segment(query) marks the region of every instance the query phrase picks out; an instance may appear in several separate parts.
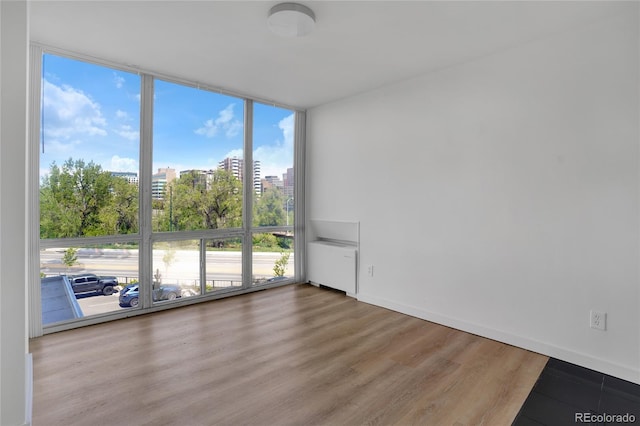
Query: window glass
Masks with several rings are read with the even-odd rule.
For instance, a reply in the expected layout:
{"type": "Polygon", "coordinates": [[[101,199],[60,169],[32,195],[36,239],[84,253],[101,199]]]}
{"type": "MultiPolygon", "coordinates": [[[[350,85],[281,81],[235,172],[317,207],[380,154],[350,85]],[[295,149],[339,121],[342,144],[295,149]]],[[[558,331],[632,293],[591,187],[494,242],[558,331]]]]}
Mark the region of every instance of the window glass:
{"type": "Polygon", "coordinates": [[[223,238],[206,241],[206,293],[237,288],[242,287],[242,242],[240,237],[235,238],[223,238]]]}
{"type": "Polygon", "coordinates": [[[143,308],[145,296],[151,295],[154,306],[189,297],[242,289],[245,284],[260,285],[290,280],[294,277],[293,234],[295,211],[294,186],[294,111],[254,102],[251,129],[244,129],[245,100],[153,78],[153,122],[141,124],[141,75],[50,54],[43,54],[41,116],[39,157],[40,246],[40,277],[43,326],[96,315],[143,308]],[[141,200],[139,188],[140,152],[154,153],[143,169],[152,168],[150,200],[141,200]],[[251,133],[253,164],[244,164],[245,132],[251,133]],[[244,184],[253,206],[248,223],[243,223],[244,184]],[[152,126],[151,147],[141,145],[140,128],[152,126]],[[139,217],[151,218],[151,235],[144,235],[139,228],[139,217]],[[252,257],[253,277],[243,270],[243,258],[252,257]],[[151,250],[138,250],[143,241],[152,241],[151,250]],[[252,245],[242,247],[247,233],[252,234],[252,245]],[[139,264],[150,265],[149,270],[139,275],[139,264]]]}
{"type": "Polygon", "coordinates": [[[138,233],[138,201],[140,77],[134,74],[53,55],[46,54],[43,59],[40,155],[40,238],[59,238],[138,233]]]}
{"type": "Polygon", "coordinates": [[[253,150],[254,170],[259,170],[254,179],[255,196],[253,218],[253,226],[285,226],[294,224],[294,171],[293,167],[294,151],[294,112],[289,110],[254,102],[253,138],[254,146],[253,150]]]}
{"type": "Polygon", "coordinates": [[[152,190],[153,202],[153,231],[182,231],[242,227],[243,133],[243,100],[156,79],[154,102],[154,134],[152,190]]]}
{"type": "Polygon", "coordinates": [[[125,300],[123,296],[128,290],[127,286],[138,282],[138,245],[134,243],[119,243],[117,244],[108,244],[77,246],[42,249],[40,253],[41,299],[43,325],[117,311],[130,307],[130,297],[125,300]]]}
{"type": "Polygon", "coordinates": [[[283,281],[289,278],[293,278],[295,273],[294,244],[294,236],[292,232],[273,232],[271,233],[254,233],[252,238],[253,242],[252,265],[253,275],[252,284],[255,285],[267,284],[275,282],[283,281]]]}
{"type": "Polygon", "coordinates": [[[184,241],[158,242],[153,244],[153,281],[152,290],[153,302],[158,302],[172,301],[182,297],[187,297],[201,294],[200,287],[200,240],[182,240],[184,241]]]}

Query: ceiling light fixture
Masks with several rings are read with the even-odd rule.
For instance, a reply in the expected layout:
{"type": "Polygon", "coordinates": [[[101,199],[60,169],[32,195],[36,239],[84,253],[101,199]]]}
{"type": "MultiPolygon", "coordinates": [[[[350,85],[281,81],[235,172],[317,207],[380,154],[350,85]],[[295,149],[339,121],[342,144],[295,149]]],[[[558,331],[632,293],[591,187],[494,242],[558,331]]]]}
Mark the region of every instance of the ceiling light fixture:
{"type": "Polygon", "coordinates": [[[314,29],[315,23],[315,14],[309,7],[296,3],[282,3],[270,8],[268,20],[268,25],[271,31],[280,36],[293,37],[301,37],[307,35],[314,29]]]}

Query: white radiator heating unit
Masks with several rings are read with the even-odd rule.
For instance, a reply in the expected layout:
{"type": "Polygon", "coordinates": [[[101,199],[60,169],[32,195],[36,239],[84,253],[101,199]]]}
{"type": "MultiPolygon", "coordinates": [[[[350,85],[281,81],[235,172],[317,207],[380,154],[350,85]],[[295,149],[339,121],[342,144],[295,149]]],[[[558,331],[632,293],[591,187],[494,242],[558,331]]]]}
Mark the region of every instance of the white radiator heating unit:
{"type": "Polygon", "coordinates": [[[325,286],[343,291],[349,296],[356,297],[357,289],[359,226],[359,222],[343,222],[311,220],[309,229],[310,241],[307,247],[307,269],[308,279],[312,284],[325,286]]]}

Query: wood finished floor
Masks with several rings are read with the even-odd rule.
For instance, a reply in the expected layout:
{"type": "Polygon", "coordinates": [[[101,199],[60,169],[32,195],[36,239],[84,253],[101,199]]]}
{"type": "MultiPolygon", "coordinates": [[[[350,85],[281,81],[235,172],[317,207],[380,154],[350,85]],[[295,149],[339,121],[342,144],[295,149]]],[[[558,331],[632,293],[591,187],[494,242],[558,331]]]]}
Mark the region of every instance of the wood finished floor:
{"type": "Polygon", "coordinates": [[[336,292],[307,285],[293,285],[49,335],[30,341],[34,362],[33,426],[76,425],[198,425],[511,425],[544,366],[548,357],[360,302],[336,292]]]}

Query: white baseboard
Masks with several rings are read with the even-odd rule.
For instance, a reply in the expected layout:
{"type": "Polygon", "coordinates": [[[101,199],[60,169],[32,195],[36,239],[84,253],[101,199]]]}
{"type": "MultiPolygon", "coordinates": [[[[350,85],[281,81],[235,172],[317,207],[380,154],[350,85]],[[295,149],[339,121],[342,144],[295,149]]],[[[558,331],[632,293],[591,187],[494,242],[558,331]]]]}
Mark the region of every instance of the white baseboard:
{"type": "Polygon", "coordinates": [[[532,339],[491,328],[434,313],[412,306],[361,293],[357,293],[357,300],[381,307],[456,329],[518,347],[578,365],[635,383],[640,384],[640,368],[614,363],[609,361],[553,344],[532,339]]]}

